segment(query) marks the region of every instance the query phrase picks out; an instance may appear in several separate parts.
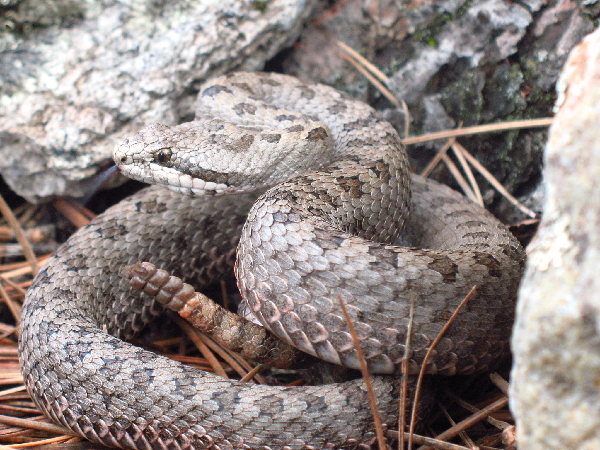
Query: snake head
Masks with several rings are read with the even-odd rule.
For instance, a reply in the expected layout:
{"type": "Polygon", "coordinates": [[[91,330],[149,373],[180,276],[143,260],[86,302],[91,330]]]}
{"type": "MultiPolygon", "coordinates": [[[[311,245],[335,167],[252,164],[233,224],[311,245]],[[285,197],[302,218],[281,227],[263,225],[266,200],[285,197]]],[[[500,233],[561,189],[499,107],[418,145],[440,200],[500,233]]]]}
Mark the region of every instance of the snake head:
{"type": "Polygon", "coordinates": [[[329,130],[324,127],[308,129],[301,126],[293,126],[283,130],[268,130],[247,126],[241,126],[211,117],[203,117],[194,121],[175,126],[151,125],[117,144],[113,152],[114,161],[125,176],[143,182],[160,185],[175,191],[190,195],[215,195],[253,190],[285,181],[308,170],[322,167],[330,162],[333,146],[329,130]]]}
{"type": "Polygon", "coordinates": [[[197,122],[196,121],[176,126],[168,126],[160,124],[151,125],[118,143],[113,151],[113,159],[123,174],[130,178],[151,184],[161,185],[175,191],[190,195],[214,195],[249,190],[248,186],[237,183],[235,165],[231,163],[231,155],[220,146],[215,144],[215,136],[220,136],[223,125],[219,120],[197,122]]]}

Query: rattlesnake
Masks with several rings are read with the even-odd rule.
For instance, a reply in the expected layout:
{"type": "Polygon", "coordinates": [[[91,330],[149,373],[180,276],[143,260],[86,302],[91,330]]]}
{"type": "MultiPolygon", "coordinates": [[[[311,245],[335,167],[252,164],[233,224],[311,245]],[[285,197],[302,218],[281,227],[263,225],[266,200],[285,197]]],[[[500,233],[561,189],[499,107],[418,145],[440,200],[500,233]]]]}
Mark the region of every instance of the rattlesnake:
{"type": "MultiPolygon", "coordinates": [[[[506,355],[517,287],[523,268],[521,245],[489,213],[442,185],[407,175],[408,164],[397,134],[373,109],[324,85],[307,85],[285,75],[238,73],[215,79],[201,89],[197,122],[176,127],[151,126],[116,146],[114,158],[124,172],[136,178],[170,184],[175,191],[205,195],[189,198],[160,187],[150,187],[106,211],[65,243],[35,279],[24,304],[20,350],[24,380],[34,400],[49,417],[94,441],[129,448],[350,448],[373,437],[365,390],[362,381],[311,387],[270,387],[228,381],[137,348],[120,340],[139,330],[148,319],[159,312],[155,303],[131,291],[119,274],[120,267],[143,259],[203,287],[233,265],[235,246],[241,233],[236,269],[239,287],[250,309],[265,326],[303,350],[333,362],[357,367],[357,356],[339,309],[338,298],[347,303],[371,371],[390,374],[403,355],[409,303],[415,301],[411,365],[417,368],[429,344],[456,305],[474,284],[480,287],[434,353],[427,371],[448,374],[486,369],[506,355]],[[292,165],[307,148],[286,145],[277,155],[278,167],[268,172],[255,169],[271,165],[274,153],[262,153],[266,146],[307,141],[314,161],[299,167],[292,165]],[[255,203],[256,194],[214,195],[278,182],[255,203]],[[212,117],[211,105],[242,126],[236,129],[212,117]],[[397,238],[410,206],[411,183],[413,199],[405,234],[397,238]],[[190,147],[205,149],[198,156],[187,152],[190,147]],[[322,145],[315,157],[309,145],[322,145]],[[424,249],[391,245],[396,241],[424,249]],[[261,128],[275,122],[275,130],[261,128]]],[[[376,376],[373,383],[384,423],[393,424],[397,413],[391,376],[376,376]]]]}

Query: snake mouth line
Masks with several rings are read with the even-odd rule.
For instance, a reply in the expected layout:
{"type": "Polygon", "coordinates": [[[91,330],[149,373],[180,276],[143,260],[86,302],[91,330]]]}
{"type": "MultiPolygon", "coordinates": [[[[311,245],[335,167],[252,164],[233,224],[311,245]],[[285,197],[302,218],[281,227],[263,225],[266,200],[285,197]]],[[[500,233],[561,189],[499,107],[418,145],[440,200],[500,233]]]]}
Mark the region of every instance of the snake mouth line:
{"type": "Polygon", "coordinates": [[[230,193],[240,192],[245,189],[235,187],[222,183],[207,181],[201,178],[192,176],[186,173],[182,169],[174,167],[167,167],[156,163],[150,162],[150,170],[135,166],[128,166],[127,171],[122,171],[127,177],[143,182],[163,186],[173,191],[189,195],[220,195],[230,193]]]}

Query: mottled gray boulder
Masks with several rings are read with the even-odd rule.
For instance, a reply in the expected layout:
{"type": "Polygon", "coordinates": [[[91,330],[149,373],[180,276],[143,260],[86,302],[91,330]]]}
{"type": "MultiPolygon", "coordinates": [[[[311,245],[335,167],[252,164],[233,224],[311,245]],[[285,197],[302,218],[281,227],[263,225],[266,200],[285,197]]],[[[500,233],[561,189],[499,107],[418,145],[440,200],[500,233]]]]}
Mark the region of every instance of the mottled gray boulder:
{"type": "Polygon", "coordinates": [[[545,153],[545,181],[547,192],[543,219],[536,237],[530,246],[526,272],[519,295],[517,318],[513,338],[514,365],[512,373],[511,406],[516,419],[519,450],[596,450],[600,448],[600,139],[600,29],[586,38],[572,53],[563,71],[558,87],[559,95],[558,108],[545,153]]]}
{"type": "Polygon", "coordinates": [[[3,22],[12,24],[13,31],[0,33],[0,172],[15,191],[31,200],[60,194],[82,195],[90,177],[108,163],[115,142],[151,123],[174,124],[192,116],[196,85],[206,78],[232,70],[257,70],[278,51],[295,40],[318,0],[210,0],[176,0],[172,1],[136,0],[125,2],[113,0],[24,0],[9,8],[0,7],[3,22]]]}

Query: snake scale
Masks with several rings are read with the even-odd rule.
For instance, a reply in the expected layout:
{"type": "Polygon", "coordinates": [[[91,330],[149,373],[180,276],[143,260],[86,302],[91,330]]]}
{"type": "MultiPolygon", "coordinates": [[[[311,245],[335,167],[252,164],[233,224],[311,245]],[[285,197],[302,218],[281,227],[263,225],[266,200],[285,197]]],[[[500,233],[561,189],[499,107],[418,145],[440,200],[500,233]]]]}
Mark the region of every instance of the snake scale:
{"type": "MultiPolygon", "coordinates": [[[[370,107],[324,85],[305,85],[291,76],[239,72],[210,81],[201,88],[195,122],[172,127],[152,125],[116,146],[113,156],[124,174],[165,186],[152,186],[117,204],[74,234],[56,253],[31,284],[23,310],[20,352],[23,376],[32,398],[47,416],[91,440],[111,446],[136,449],[302,449],[353,448],[373,437],[365,386],[361,380],[321,386],[293,387],[265,386],[227,380],[135,347],[125,341],[161,312],[155,301],[133,291],[119,273],[123,266],[145,259],[201,288],[234,267],[247,307],[268,329],[307,352],[332,362],[357,367],[357,355],[339,308],[339,298],[347,304],[371,372],[391,373],[403,355],[410,301],[415,303],[411,358],[413,370],[420,364],[428,347],[458,303],[474,284],[480,287],[436,349],[427,369],[431,373],[466,373],[486,369],[507,354],[517,288],[523,269],[523,252],[515,238],[487,212],[445,186],[408,174],[408,163],[397,133],[370,107]],[[276,185],[260,196],[252,192],[225,193],[251,190],[262,185],[276,185]]],[[[398,414],[392,375],[373,376],[375,392],[384,423],[392,425],[398,414]]]]}

